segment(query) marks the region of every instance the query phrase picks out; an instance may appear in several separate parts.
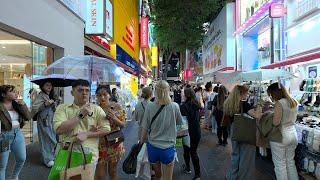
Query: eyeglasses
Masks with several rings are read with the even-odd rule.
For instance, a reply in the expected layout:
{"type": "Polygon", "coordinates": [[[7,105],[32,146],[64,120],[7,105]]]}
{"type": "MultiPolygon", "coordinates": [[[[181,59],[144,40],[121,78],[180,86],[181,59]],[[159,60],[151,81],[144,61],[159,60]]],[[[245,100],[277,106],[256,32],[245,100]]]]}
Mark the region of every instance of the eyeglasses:
{"type": "Polygon", "coordinates": [[[90,89],[88,88],[83,89],[85,88],[80,88],[76,90],[78,91],[76,92],[81,93],[89,93],[90,91],[90,89]]]}

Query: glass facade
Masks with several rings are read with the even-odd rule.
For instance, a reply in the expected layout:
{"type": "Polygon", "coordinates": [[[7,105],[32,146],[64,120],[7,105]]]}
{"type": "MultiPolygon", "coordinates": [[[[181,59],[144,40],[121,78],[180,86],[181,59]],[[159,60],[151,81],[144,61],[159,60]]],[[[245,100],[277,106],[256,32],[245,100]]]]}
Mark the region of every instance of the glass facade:
{"type": "MultiPolygon", "coordinates": [[[[53,49],[48,47],[44,46],[38,44],[14,35],[0,30],[0,85],[6,84],[10,84],[15,86],[18,93],[18,98],[22,100],[30,107],[32,100],[32,94],[30,95],[31,90],[39,91],[39,87],[29,81],[33,78],[43,75],[44,71],[48,64],[52,63],[53,59],[53,49]]],[[[23,129],[24,134],[28,143],[32,140],[32,122],[29,122],[23,129]]]]}

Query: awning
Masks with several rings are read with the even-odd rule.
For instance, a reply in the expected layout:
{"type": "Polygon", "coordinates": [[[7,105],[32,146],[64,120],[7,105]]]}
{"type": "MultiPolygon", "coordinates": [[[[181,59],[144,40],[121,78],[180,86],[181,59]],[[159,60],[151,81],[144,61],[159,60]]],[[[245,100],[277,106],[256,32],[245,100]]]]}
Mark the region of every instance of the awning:
{"type": "Polygon", "coordinates": [[[276,68],[290,65],[298,63],[307,62],[312,60],[319,59],[320,57],[320,49],[318,49],[316,50],[302,54],[291,57],[286,60],[278,62],[265,66],[261,67],[261,69],[272,69],[276,68]]]}

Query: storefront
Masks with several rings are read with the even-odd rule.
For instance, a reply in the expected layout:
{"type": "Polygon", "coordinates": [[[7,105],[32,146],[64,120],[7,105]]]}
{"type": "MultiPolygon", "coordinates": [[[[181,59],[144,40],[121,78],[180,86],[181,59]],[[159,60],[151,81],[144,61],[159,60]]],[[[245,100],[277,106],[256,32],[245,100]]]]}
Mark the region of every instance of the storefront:
{"type": "Polygon", "coordinates": [[[120,82],[121,89],[126,89],[131,92],[134,97],[136,97],[138,89],[138,79],[140,72],[139,57],[140,57],[139,34],[139,15],[138,11],[139,7],[138,5],[139,1],[116,0],[118,1],[113,1],[114,17],[114,23],[115,21],[114,28],[113,39],[111,43],[111,51],[115,52],[116,63],[121,67],[128,73],[122,79],[124,80],[120,82]]]}
{"type": "Polygon", "coordinates": [[[284,68],[290,71],[295,74],[299,78],[296,78],[287,83],[288,87],[290,87],[290,91],[293,92],[299,91],[299,84],[304,80],[310,79],[316,80],[319,76],[318,72],[320,61],[320,36],[318,35],[320,31],[320,19],[319,6],[318,8],[319,1],[311,0],[301,0],[299,1],[286,1],[286,5],[288,13],[286,17],[287,25],[285,33],[286,37],[286,52],[287,56],[283,61],[274,63],[263,67],[271,69],[274,68],[284,68]]]}
{"type": "Polygon", "coordinates": [[[236,3],[236,30],[234,34],[236,38],[237,64],[237,70],[244,71],[248,71],[258,69],[269,64],[283,60],[285,56],[284,33],[283,34],[284,26],[284,21],[282,17],[272,18],[270,12],[272,12],[271,8],[275,4],[283,4],[282,0],[266,0],[262,1],[254,0],[249,1],[243,0],[237,0],[236,3]]]}
{"type": "Polygon", "coordinates": [[[224,71],[235,70],[235,40],[233,35],[235,19],[234,20],[235,3],[228,3],[221,11],[215,20],[211,23],[210,27],[207,32],[204,39],[204,43],[202,48],[203,70],[204,78],[204,82],[210,81],[214,81],[214,73],[218,71],[224,71]]]}
{"type": "MultiPolygon", "coordinates": [[[[63,0],[59,1],[49,1],[36,0],[32,1],[3,1],[0,7],[0,84],[12,84],[16,86],[19,94],[19,98],[22,99],[30,106],[30,99],[29,92],[35,85],[31,83],[29,79],[42,75],[44,68],[55,60],[59,59],[65,55],[79,55],[83,54],[83,46],[84,22],[80,6],[71,3],[67,4],[63,0]],[[19,12],[15,14],[12,12],[19,12]]],[[[23,130],[26,137],[26,141],[30,142],[35,134],[32,130],[32,123],[28,123],[23,130]]],[[[66,88],[58,94],[64,97],[64,101],[69,102],[73,101],[70,93],[70,89],[66,88]]]]}

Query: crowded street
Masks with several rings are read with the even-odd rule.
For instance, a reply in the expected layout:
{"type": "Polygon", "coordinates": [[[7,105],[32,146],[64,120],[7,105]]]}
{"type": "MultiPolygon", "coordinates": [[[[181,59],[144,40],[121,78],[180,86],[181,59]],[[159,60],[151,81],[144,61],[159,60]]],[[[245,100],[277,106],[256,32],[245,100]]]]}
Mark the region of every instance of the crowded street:
{"type": "MultiPolygon", "coordinates": [[[[216,144],[217,138],[214,134],[204,129],[202,139],[198,150],[199,152],[200,159],[203,175],[204,180],[222,180],[226,179],[223,177],[227,170],[230,165],[230,159],[224,157],[230,156],[230,146],[224,147],[220,147],[216,144]]],[[[43,166],[40,158],[39,157],[39,148],[37,143],[27,145],[27,159],[24,168],[21,173],[21,179],[26,180],[31,179],[38,180],[47,179],[50,169],[43,166]]],[[[256,160],[257,166],[255,175],[257,179],[262,180],[269,180],[276,179],[273,170],[272,160],[264,158],[258,155],[256,160]]],[[[138,127],[136,123],[132,122],[128,122],[127,126],[124,130],[126,137],[129,137],[125,141],[125,145],[126,149],[130,149],[130,148],[137,140],[137,136],[136,132],[138,127]]],[[[176,162],[173,179],[178,180],[182,180],[189,179],[187,175],[183,171],[181,167],[183,159],[182,155],[183,153],[181,148],[178,148],[178,156],[179,162],[176,162]]],[[[137,179],[132,175],[128,175],[122,172],[122,167],[118,166],[119,178],[120,180],[133,179],[137,179]]],[[[8,169],[13,168],[13,163],[10,163],[9,162],[8,169]]],[[[11,162],[13,157],[10,157],[11,161],[9,160],[11,162]]]]}
{"type": "Polygon", "coordinates": [[[320,0],[2,0],[0,4],[0,180],[124,180],[128,179],[157,180],[320,180],[320,0]]]}

